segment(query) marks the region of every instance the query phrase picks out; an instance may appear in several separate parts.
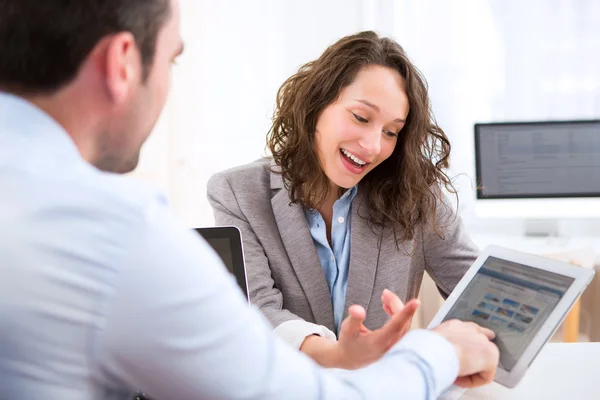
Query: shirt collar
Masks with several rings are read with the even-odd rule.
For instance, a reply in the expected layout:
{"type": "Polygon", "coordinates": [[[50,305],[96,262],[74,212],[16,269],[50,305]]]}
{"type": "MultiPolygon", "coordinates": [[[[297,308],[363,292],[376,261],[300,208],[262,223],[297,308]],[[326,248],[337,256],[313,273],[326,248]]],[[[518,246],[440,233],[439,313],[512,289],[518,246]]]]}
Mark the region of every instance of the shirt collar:
{"type": "MultiPolygon", "coordinates": [[[[334,204],[334,207],[343,207],[341,208],[347,207],[349,210],[352,203],[357,194],[358,186],[357,185],[347,190],[334,204]]],[[[321,214],[315,209],[311,208],[306,210],[309,216],[316,216],[321,214]]]]}
{"type": "Polygon", "coordinates": [[[18,163],[29,161],[29,159],[36,158],[36,164],[53,164],[75,162],[85,163],[73,141],[64,128],[53,118],[38,107],[22,98],[11,94],[0,92],[0,154],[6,159],[19,156],[23,157],[27,156],[27,160],[22,160],[18,163]]]}
{"type": "Polygon", "coordinates": [[[358,187],[358,185],[355,185],[355,186],[349,189],[342,195],[340,199],[344,199],[350,203],[352,202],[355,197],[357,193],[358,187]]]}

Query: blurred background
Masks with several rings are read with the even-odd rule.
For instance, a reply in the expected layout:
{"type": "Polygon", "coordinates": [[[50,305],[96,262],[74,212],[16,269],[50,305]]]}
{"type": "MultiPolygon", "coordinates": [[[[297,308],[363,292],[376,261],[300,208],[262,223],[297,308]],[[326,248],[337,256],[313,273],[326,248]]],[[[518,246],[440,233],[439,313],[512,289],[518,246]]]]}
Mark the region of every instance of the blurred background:
{"type": "MultiPolygon", "coordinates": [[[[154,183],[167,194],[176,212],[191,227],[213,225],[212,212],[206,198],[206,182],[216,172],[255,160],[265,155],[265,136],[269,128],[277,89],[301,65],[319,56],[327,46],[344,36],[369,28],[398,41],[427,79],[436,118],[452,142],[451,174],[459,191],[459,212],[477,245],[497,244],[554,257],[590,268],[596,267],[600,246],[600,217],[585,213],[555,220],[560,229],[547,237],[532,237],[525,234],[525,219],[505,210],[501,215],[483,217],[477,213],[474,128],[476,122],[600,119],[600,0],[452,0],[181,0],[185,52],[173,69],[171,94],[167,106],[155,131],[143,151],[140,165],[132,176],[154,183]]],[[[577,328],[569,340],[600,340],[600,291],[597,279],[586,294],[571,324],[577,328]]],[[[425,299],[417,325],[426,325],[439,306],[440,299],[430,281],[425,281],[422,295],[425,299]]],[[[600,211],[600,194],[595,199],[600,211]]],[[[589,190],[600,193],[599,186],[589,190]]]]}

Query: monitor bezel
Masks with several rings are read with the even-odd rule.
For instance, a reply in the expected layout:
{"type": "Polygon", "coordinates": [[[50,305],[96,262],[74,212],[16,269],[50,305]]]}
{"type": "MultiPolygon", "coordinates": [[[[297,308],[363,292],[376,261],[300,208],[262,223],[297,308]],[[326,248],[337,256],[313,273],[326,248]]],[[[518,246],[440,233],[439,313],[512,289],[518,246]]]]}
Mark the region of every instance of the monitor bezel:
{"type": "Polygon", "coordinates": [[[480,144],[480,140],[479,136],[481,127],[500,126],[527,126],[538,125],[542,126],[547,125],[571,125],[600,124],[600,119],[588,119],[584,120],[559,120],[537,121],[528,121],[496,122],[474,123],[474,141],[475,165],[476,187],[476,200],[483,200],[514,199],[555,199],[578,198],[593,198],[600,197],[600,191],[594,192],[570,193],[553,193],[541,194],[537,193],[531,194],[505,195],[500,194],[484,195],[482,188],[482,176],[480,144]]]}

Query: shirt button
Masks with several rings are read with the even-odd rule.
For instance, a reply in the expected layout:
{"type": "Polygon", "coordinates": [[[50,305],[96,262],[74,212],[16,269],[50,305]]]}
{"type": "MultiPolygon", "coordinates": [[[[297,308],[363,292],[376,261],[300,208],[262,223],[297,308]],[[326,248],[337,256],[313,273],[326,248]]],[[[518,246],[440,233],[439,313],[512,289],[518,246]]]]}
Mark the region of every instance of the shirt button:
{"type": "Polygon", "coordinates": [[[340,217],[342,216],[338,217],[337,221],[341,224],[344,223],[345,220],[344,217],[340,217]]]}
{"type": "Polygon", "coordinates": [[[331,257],[331,261],[334,261],[334,257],[332,255],[331,257]]]}

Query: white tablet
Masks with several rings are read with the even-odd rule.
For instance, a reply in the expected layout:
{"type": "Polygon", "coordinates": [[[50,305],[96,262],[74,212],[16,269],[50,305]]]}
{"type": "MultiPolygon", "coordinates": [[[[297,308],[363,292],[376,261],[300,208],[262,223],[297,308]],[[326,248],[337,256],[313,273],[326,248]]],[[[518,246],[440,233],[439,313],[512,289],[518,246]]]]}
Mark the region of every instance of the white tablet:
{"type": "Polygon", "coordinates": [[[590,282],[594,274],[593,269],[588,269],[541,257],[495,246],[489,246],[484,250],[459,283],[430,323],[429,329],[449,319],[456,319],[473,322],[491,329],[497,334],[494,340],[500,351],[500,361],[494,381],[508,387],[516,386],[542,347],[550,338],[567,314],[571,307],[590,282]]]}

